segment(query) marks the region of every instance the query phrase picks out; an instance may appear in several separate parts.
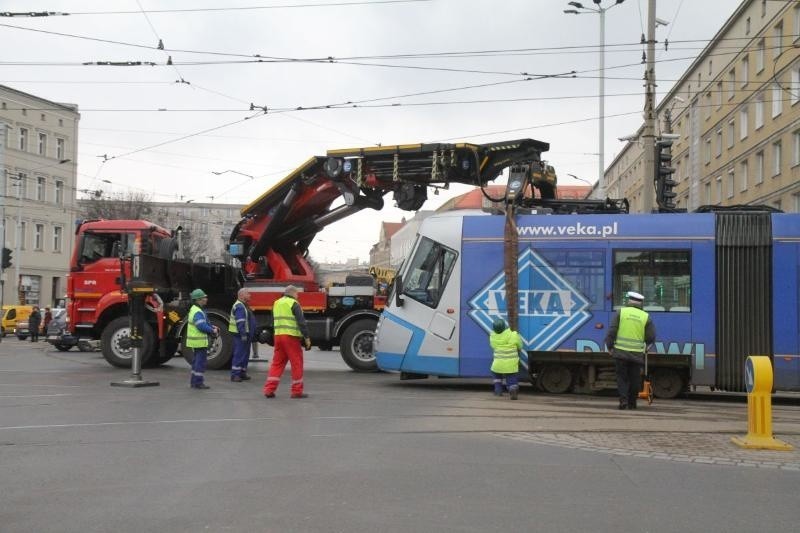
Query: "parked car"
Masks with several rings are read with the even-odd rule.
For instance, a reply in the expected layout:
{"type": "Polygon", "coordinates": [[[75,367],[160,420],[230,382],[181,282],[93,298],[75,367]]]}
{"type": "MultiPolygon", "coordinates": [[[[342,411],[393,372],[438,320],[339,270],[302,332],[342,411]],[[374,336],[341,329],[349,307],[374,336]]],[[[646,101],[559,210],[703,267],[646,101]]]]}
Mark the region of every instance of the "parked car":
{"type": "Polygon", "coordinates": [[[78,345],[78,340],[76,336],[71,335],[67,329],[66,318],[66,310],[62,308],[56,308],[51,311],[53,317],[48,325],[46,333],[46,340],[60,351],[68,351],[74,346],[78,345]]]}
{"type": "Polygon", "coordinates": [[[27,333],[27,320],[32,312],[34,306],[28,305],[4,305],[2,309],[2,334],[5,335],[9,333],[15,334],[17,329],[17,325],[19,322],[26,321],[25,330],[27,333]]]}

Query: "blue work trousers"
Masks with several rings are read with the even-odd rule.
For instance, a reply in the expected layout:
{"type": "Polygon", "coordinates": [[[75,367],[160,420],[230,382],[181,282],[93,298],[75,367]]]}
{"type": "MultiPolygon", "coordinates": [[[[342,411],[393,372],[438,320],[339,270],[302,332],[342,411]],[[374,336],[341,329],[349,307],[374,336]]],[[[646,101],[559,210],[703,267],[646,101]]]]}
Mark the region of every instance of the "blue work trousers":
{"type": "Polygon", "coordinates": [[[245,375],[247,370],[249,359],[251,344],[249,340],[242,340],[240,336],[233,336],[233,348],[231,372],[231,377],[245,375]]]}
{"type": "Polygon", "coordinates": [[[494,386],[494,395],[501,395],[503,391],[503,381],[505,380],[506,387],[510,390],[515,387],[519,388],[518,387],[518,374],[516,373],[504,374],[492,372],[494,378],[493,382],[494,386]]]}
{"type": "Polygon", "coordinates": [[[194,356],[192,362],[191,379],[190,384],[193,386],[204,384],[204,374],[207,366],[208,348],[193,348],[194,356]]]}

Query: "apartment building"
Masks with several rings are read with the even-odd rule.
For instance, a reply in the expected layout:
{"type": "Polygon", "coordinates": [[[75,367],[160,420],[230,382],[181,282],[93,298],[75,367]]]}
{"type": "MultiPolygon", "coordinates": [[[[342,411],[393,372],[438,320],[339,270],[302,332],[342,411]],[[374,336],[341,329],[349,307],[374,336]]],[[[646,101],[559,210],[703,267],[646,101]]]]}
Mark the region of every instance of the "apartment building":
{"type": "Polygon", "coordinates": [[[53,102],[0,84],[0,170],[0,190],[2,194],[0,208],[0,239],[12,252],[12,266],[2,273],[2,295],[4,304],[19,303],[52,306],[64,298],[70,253],[74,244],[75,197],[79,114],[77,105],[53,102]]]}
{"type": "MultiPolygon", "coordinates": [[[[677,134],[672,151],[677,206],[692,211],[703,205],[763,204],[789,212],[800,212],[800,5],[796,2],[777,2],[762,0],[744,0],[657,107],[657,132],[677,134]]],[[[628,197],[633,212],[641,212],[643,186],[652,187],[652,176],[644,176],[644,149],[653,149],[631,141],[606,169],[605,176],[609,197],[628,197]]]]}

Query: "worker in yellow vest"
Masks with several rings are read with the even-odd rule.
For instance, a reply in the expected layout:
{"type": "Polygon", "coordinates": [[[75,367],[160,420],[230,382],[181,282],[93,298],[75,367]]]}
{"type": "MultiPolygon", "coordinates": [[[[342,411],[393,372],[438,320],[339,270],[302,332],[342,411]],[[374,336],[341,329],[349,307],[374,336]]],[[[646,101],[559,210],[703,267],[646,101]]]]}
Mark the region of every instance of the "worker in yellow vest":
{"type": "Polygon", "coordinates": [[[250,300],[250,292],[245,288],[240,288],[237,294],[237,299],[234,303],[230,313],[228,330],[233,338],[233,350],[231,372],[231,382],[238,382],[247,381],[251,379],[247,372],[251,345],[255,340],[257,329],[257,323],[254,315],[248,304],[250,300]]]}
{"type": "Polygon", "coordinates": [[[489,340],[493,353],[493,361],[490,369],[493,375],[494,395],[501,396],[503,391],[503,380],[508,388],[511,400],[517,400],[519,387],[518,383],[519,361],[519,352],[523,347],[523,342],[519,334],[509,328],[503,319],[496,319],[493,324],[493,331],[490,335],[489,340]]]}
{"type": "Polygon", "coordinates": [[[311,342],[307,325],[300,304],[297,300],[298,288],[289,284],[284,291],[284,295],[273,304],[274,349],[273,358],[263,390],[265,398],[274,398],[282,375],[288,360],[291,365],[291,375],[292,379],[290,397],[294,399],[306,398],[308,395],[304,393],[303,372],[303,344],[307,350],[311,348],[311,342]]]}
{"type": "Polygon", "coordinates": [[[641,387],[641,372],[644,361],[644,356],[647,345],[655,341],[656,335],[655,326],[648,313],[642,310],[644,298],[642,294],[629,290],[626,294],[626,303],[612,318],[605,341],[607,347],[615,361],[615,365],[619,399],[618,409],[637,409],[636,401],[641,387]]]}
{"type": "Polygon", "coordinates": [[[193,353],[190,388],[203,390],[211,388],[204,383],[204,375],[207,361],[209,342],[209,335],[215,337],[219,336],[219,329],[209,323],[203,308],[208,303],[208,297],[202,289],[194,289],[190,295],[192,305],[188,314],[186,347],[192,349],[193,353]]]}

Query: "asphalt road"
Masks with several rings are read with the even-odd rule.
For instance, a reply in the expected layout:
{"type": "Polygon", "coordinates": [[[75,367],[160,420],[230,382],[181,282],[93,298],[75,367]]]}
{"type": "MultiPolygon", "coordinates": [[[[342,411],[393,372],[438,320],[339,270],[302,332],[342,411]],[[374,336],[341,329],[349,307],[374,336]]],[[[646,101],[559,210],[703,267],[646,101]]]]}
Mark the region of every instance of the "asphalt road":
{"type": "MultiPolygon", "coordinates": [[[[469,381],[433,380],[401,383],[396,375],[351,373],[340,361],[336,352],[307,352],[306,400],[288,399],[288,371],[274,400],[260,394],[266,363],[251,362],[252,382],[231,383],[226,372],[210,372],[208,392],[188,389],[189,368],[180,358],[143,376],[161,382],[159,387],[126,389],[108,386],[129,373],[109,367],[97,353],[61,352],[7,338],[0,345],[0,532],[235,532],[580,531],[796,531],[800,513],[800,463],[795,452],[742,452],[728,444],[730,435],[746,431],[743,405],[687,401],[659,402],[635,412],[618,412],[613,397],[543,396],[524,389],[519,402],[491,397],[488,384],[469,381]],[[624,447],[630,442],[656,447],[649,454],[624,447]],[[742,453],[750,454],[738,463],[723,461],[742,453]]],[[[786,440],[797,445],[800,434],[800,407],[783,405],[775,410],[776,428],[786,440]]]]}

